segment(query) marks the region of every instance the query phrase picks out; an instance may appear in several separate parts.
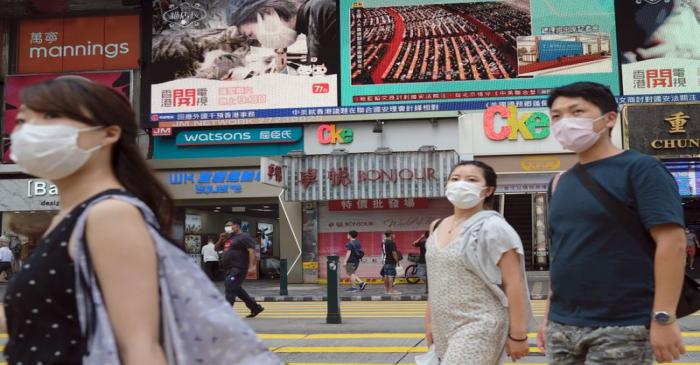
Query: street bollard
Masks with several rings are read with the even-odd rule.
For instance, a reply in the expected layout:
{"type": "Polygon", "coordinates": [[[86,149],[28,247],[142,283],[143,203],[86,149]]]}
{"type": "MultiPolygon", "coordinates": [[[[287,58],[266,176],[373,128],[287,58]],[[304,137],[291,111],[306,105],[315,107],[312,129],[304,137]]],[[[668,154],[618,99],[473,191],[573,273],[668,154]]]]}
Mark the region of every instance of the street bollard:
{"type": "Polygon", "coordinates": [[[281,259],[280,262],[280,295],[283,296],[287,296],[288,294],[288,275],[287,277],[288,269],[288,263],[287,259],[281,259]]]}
{"type": "Polygon", "coordinates": [[[340,301],[339,282],[340,276],[339,271],[340,269],[339,264],[339,256],[327,256],[327,315],[326,324],[338,324],[342,323],[340,308],[340,301]]]}

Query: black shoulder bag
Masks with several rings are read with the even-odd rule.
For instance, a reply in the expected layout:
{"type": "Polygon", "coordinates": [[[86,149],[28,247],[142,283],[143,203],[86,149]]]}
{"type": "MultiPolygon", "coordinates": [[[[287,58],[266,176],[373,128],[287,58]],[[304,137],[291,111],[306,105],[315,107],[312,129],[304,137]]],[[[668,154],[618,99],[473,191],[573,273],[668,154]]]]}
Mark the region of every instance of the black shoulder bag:
{"type": "MultiPolygon", "coordinates": [[[[572,171],[575,175],[582,183],[585,188],[599,201],[613,217],[620,220],[630,235],[644,245],[647,245],[653,254],[656,248],[655,242],[643,225],[640,218],[636,212],[617,199],[607,191],[579,164],[573,167],[572,171]]],[[[676,311],[677,318],[681,318],[700,310],[700,285],[691,277],[685,274],[681,293],[676,311]]]]}

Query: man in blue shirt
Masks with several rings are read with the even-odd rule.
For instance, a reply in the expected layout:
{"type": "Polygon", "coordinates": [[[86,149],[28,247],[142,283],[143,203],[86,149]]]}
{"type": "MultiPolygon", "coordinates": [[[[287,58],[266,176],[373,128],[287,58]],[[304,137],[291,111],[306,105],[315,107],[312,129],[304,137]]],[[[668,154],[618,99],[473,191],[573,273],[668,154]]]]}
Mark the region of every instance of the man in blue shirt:
{"type": "Polygon", "coordinates": [[[685,352],[679,326],[675,319],[675,312],[682,285],[685,256],[684,220],[680,196],[674,179],[657,159],[631,150],[623,151],[613,145],[610,135],[618,117],[616,100],[608,88],[600,84],[581,82],[554,89],[548,99],[554,135],[565,148],[575,152],[583,169],[612,196],[635,211],[656,245],[655,251],[641,242],[589,191],[572,171],[564,172],[553,185],[549,211],[551,243],[551,291],[544,323],[538,336],[538,346],[548,354],[552,364],[653,364],[652,351],[658,362],[671,362],[685,352]]]}
{"type": "Polygon", "coordinates": [[[366,282],[361,279],[356,273],[361,259],[360,255],[361,249],[361,245],[358,239],[358,232],[353,230],[347,233],[348,242],[345,247],[346,249],[345,261],[344,265],[346,268],[346,274],[350,277],[351,287],[346,291],[352,291],[354,292],[364,290],[366,286],[366,282]]]}

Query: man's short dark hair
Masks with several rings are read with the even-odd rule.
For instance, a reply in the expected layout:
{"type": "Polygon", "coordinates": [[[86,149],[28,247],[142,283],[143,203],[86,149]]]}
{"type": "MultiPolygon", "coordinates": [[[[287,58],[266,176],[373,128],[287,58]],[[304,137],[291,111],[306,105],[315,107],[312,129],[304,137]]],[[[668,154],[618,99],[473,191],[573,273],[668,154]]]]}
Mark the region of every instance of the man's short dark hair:
{"type": "Polygon", "coordinates": [[[354,230],[352,230],[348,232],[348,234],[352,239],[357,238],[358,234],[358,232],[354,230]]]}
{"type": "Polygon", "coordinates": [[[238,225],[240,227],[242,223],[241,219],[239,218],[230,218],[232,219],[228,219],[226,223],[230,223],[234,225],[238,225]]]}
{"type": "Polygon", "coordinates": [[[389,230],[386,230],[384,234],[386,238],[392,237],[390,236],[393,235],[393,231],[389,230]]]}
{"type": "Polygon", "coordinates": [[[291,0],[229,0],[229,13],[228,17],[229,25],[239,26],[246,23],[257,22],[257,14],[261,15],[270,10],[275,10],[282,20],[289,21],[297,12],[298,4],[291,0]]]}
{"type": "Polygon", "coordinates": [[[548,108],[551,108],[555,100],[560,97],[579,97],[595,105],[600,109],[602,114],[618,111],[618,105],[615,97],[611,91],[607,86],[598,83],[590,82],[577,82],[571,84],[559,87],[552,90],[547,101],[548,108]]]}

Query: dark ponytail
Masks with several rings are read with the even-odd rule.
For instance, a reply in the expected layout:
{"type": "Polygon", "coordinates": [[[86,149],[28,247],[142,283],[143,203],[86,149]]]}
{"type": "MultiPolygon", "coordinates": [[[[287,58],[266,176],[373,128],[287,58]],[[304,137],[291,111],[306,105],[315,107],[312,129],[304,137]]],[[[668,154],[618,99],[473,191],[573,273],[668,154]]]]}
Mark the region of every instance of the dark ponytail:
{"type": "Polygon", "coordinates": [[[166,188],[160,183],[147,165],[137,145],[137,135],[139,130],[130,102],[118,91],[81,77],[69,76],[47,81],[25,88],[21,94],[22,103],[32,110],[45,113],[50,112],[93,126],[120,126],[122,133],[120,138],[113,148],[112,167],[119,182],[131,193],[151,208],[156,215],[163,230],[169,232],[171,228],[174,208],[173,202],[166,188]]]}

